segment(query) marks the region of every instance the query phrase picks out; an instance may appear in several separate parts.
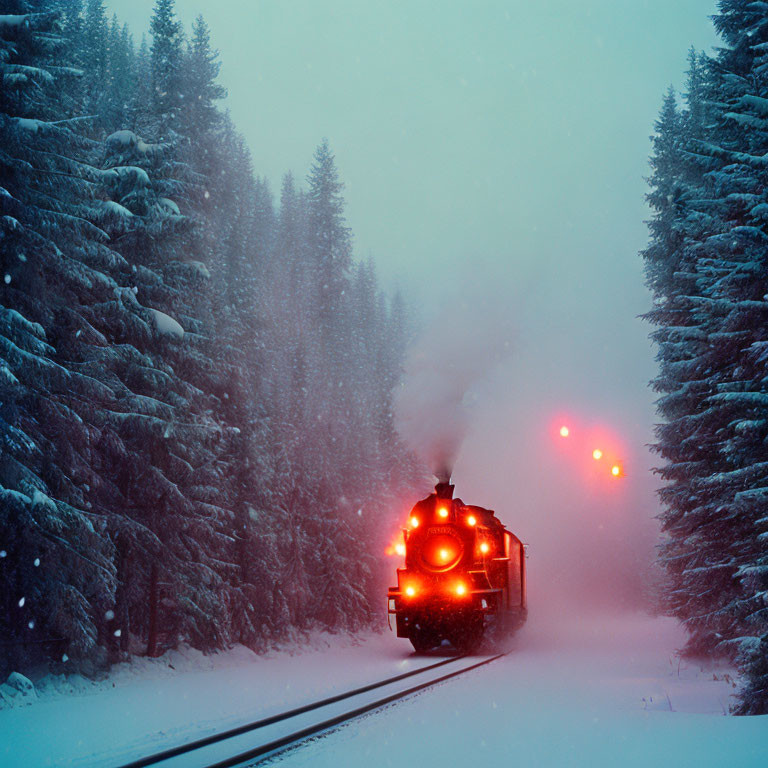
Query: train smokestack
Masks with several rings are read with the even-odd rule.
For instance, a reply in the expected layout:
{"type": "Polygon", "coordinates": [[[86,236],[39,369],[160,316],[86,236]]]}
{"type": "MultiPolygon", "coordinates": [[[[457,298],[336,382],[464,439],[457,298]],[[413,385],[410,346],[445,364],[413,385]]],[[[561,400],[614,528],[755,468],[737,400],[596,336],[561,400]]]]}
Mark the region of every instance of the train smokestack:
{"type": "Polygon", "coordinates": [[[443,460],[439,462],[437,470],[435,472],[435,476],[437,477],[438,483],[450,483],[452,472],[448,465],[448,463],[443,456],[443,460]]]}
{"type": "Polygon", "coordinates": [[[438,482],[435,487],[435,492],[438,498],[448,500],[452,499],[455,486],[447,482],[438,482]]]}

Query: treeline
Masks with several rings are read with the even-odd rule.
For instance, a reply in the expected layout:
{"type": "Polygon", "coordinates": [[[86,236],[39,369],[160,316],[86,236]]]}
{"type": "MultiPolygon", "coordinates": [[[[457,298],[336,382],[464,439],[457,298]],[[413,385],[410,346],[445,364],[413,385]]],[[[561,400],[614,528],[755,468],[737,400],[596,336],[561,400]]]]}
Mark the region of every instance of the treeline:
{"type": "Polygon", "coordinates": [[[102,0],[9,0],[0,19],[0,639],[3,671],[61,662],[88,671],[135,652],[155,654],[184,642],[209,651],[238,641],[257,649],[311,627],[355,630],[374,622],[381,604],[379,550],[389,507],[422,480],[421,470],[399,442],[392,423],[391,392],[398,379],[407,334],[404,304],[381,293],[372,264],[355,262],[335,160],[325,140],[317,150],[305,187],[285,176],[277,206],[265,181],[255,176],[248,148],[220,105],[219,63],[204,20],[198,17],[187,39],[170,0],[156,0],[149,39],[136,48],[127,28],[107,18],[102,0]]]}
{"type": "Polygon", "coordinates": [[[686,649],[691,654],[725,654],[737,660],[747,679],[737,711],[742,714],[768,713],[768,174],[768,18],[764,4],[743,0],[721,0],[714,21],[723,43],[712,57],[691,51],[687,90],[681,102],[671,89],[664,100],[653,141],[651,191],[648,197],[653,213],[650,244],[643,254],[655,304],[646,317],[657,327],[652,334],[658,349],[659,373],[652,386],[660,393],[656,449],[666,462],[661,466],[664,542],[660,557],[669,576],[667,607],[684,622],[691,636],[686,649]]]}

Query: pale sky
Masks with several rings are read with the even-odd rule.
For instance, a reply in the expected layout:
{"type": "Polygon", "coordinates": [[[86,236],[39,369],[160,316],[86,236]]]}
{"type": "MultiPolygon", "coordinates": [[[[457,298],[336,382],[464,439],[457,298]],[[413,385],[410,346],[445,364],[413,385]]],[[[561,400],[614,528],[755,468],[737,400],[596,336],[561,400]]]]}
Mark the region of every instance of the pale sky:
{"type": "MultiPolygon", "coordinates": [[[[221,81],[229,90],[228,107],[251,148],[257,173],[267,176],[276,192],[286,169],[304,179],[316,144],[328,137],[346,188],[347,211],[359,257],[372,254],[386,286],[398,284],[432,316],[449,311],[458,294],[470,295],[469,317],[477,316],[477,335],[494,332],[484,325],[484,300],[505,305],[515,329],[511,361],[489,385],[455,473],[480,492],[484,470],[500,478],[497,494],[502,496],[512,466],[524,466],[532,431],[553,412],[569,412],[610,425],[622,434],[633,478],[627,477],[625,502],[647,519],[657,512],[648,467],[655,462],[646,449],[655,416],[647,383],[655,371],[648,326],[635,317],[650,307],[638,252],[646,243],[645,179],[654,121],[668,84],[683,87],[688,47],[710,50],[717,41],[710,20],[716,0],[465,0],[388,0],[376,3],[357,0],[179,0],[177,10],[187,27],[199,12],[205,15],[223,63],[221,81]],[[492,446],[488,460],[477,461],[484,445],[492,446]],[[501,462],[500,445],[511,447],[501,462]]],[[[154,0],[107,0],[108,9],[130,24],[138,39],[146,27],[154,0]]]]}

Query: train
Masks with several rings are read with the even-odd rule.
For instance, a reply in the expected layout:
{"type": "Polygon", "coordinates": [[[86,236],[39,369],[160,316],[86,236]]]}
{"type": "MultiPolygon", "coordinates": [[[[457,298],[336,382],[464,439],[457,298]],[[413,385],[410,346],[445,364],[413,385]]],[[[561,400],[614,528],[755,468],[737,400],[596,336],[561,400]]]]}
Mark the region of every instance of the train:
{"type": "Polygon", "coordinates": [[[395,617],[396,637],[410,640],[416,653],[425,653],[447,643],[460,652],[470,653],[478,649],[488,633],[497,638],[509,636],[525,622],[527,613],[526,548],[519,538],[507,530],[491,509],[465,504],[461,499],[453,497],[455,487],[448,481],[437,482],[434,492],[412,508],[399,550],[404,556],[404,566],[397,568],[397,586],[388,588],[388,615],[395,617]]]}

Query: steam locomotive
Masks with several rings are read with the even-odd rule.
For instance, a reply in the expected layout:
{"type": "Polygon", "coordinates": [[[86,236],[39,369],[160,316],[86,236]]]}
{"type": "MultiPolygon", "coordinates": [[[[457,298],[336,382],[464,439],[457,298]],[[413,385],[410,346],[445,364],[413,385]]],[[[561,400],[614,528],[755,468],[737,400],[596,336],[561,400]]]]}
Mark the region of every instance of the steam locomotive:
{"type": "Polygon", "coordinates": [[[489,628],[494,625],[496,633],[511,633],[525,622],[527,611],[525,555],[524,546],[516,536],[506,529],[491,510],[466,504],[453,496],[454,486],[447,482],[438,482],[434,492],[413,507],[404,536],[405,566],[397,569],[397,586],[388,589],[388,614],[395,616],[397,637],[409,639],[417,652],[425,652],[447,641],[461,652],[471,652],[477,648],[489,628]]]}

